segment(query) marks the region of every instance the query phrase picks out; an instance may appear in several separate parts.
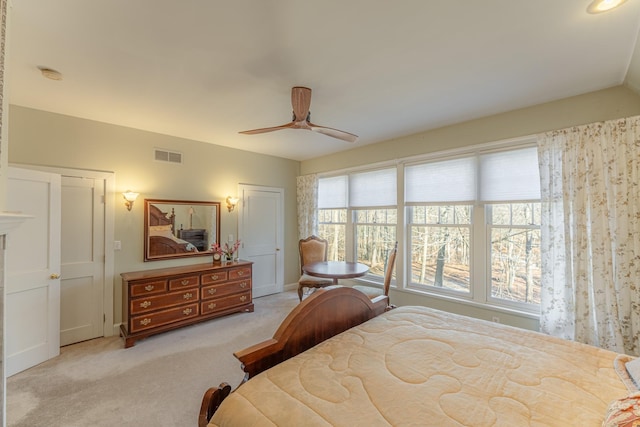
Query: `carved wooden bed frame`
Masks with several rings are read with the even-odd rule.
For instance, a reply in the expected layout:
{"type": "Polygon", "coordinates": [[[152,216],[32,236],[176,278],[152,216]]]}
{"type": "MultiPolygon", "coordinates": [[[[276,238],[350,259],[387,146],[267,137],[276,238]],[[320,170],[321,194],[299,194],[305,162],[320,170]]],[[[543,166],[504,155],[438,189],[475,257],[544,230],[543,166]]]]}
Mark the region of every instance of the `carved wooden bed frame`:
{"type": "MultiPolygon", "coordinates": [[[[187,249],[188,243],[180,243],[163,236],[149,236],[149,254],[158,255],[166,255],[186,253],[191,252],[187,249]]],[[[174,236],[176,235],[175,226],[175,213],[173,208],[171,214],[163,212],[156,206],[152,204],[149,204],[149,226],[166,225],[171,225],[171,232],[174,236]]]]}
{"type": "MultiPolygon", "coordinates": [[[[304,351],[329,338],[381,314],[389,309],[389,298],[383,295],[370,300],[363,292],[347,287],[338,287],[318,290],[304,300],[289,313],[275,333],[273,338],[234,353],[235,357],[239,359],[245,372],[243,383],[263,371],[304,351]]],[[[209,421],[222,402],[231,393],[231,386],[223,382],[217,387],[209,388],[204,394],[198,420],[199,427],[206,427],[209,421]]]]}

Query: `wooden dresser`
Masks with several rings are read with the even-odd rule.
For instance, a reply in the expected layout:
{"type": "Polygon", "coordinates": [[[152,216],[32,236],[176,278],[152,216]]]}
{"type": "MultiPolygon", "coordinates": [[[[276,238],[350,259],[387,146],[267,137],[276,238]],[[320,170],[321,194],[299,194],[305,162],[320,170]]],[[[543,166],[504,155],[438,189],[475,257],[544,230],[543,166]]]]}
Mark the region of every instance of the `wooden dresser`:
{"type": "Polygon", "coordinates": [[[254,308],[252,301],[252,262],[239,261],[225,265],[202,264],[122,273],[123,295],[121,334],[125,341],[125,348],[133,346],[136,341],[158,333],[164,332],[210,319],[241,311],[253,312],[254,308]]]}

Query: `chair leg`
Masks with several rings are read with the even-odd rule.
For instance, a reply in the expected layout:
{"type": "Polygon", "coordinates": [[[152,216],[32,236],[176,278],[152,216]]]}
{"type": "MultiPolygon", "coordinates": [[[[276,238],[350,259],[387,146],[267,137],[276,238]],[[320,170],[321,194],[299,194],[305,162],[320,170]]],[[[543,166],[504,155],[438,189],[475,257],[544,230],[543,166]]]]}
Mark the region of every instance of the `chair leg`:
{"type": "Polygon", "coordinates": [[[300,302],[302,301],[303,293],[303,287],[299,286],[297,291],[298,293],[299,298],[300,302]]]}

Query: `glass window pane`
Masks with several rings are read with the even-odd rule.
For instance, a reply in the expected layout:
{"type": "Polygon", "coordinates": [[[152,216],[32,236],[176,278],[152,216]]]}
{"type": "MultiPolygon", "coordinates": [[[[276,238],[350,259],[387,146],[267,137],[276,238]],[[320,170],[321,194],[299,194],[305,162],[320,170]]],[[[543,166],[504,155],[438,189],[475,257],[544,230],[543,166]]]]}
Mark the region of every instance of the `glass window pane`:
{"type": "Polygon", "coordinates": [[[491,221],[487,221],[495,225],[511,225],[511,206],[508,204],[493,204],[495,205],[490,205],[491,221]]]}
{"type": "Polygon", "coordinates": [[[533,304],[540,304],[540,229],[504,228],[492,228],[491,233],[491,297],[533,304]]]}
{"type": "Polygon", "coordinates": [[[471,213],[472,211],[471,206],[464,205],[462,206],[454,206],[455,219],[454,223],[459,224],[471,224],[471,213]]]}
{"type": "Polygon", "coordinates": [[[328,241],[327,260],[343,261],[346,259],[345,250],[347,209],[320,209],[319,214],[318,235],[328,241]]]}
{"type": "Polygon", "coordinates": [[[411,238],[411,282],[467,293],[470,293],[470,229],[466,227],[446,227],[410,226],[411,238]]]}
{"type": "Polygon", "coordinates": [[[355,211],[356,224],[355,225],[355,235],[356,261],[368,265],[370,269],[369,274],[383,278],[389,252],[393,247],[397,241],[396,234],[397,210],[393,209],[367,209],[355,211]]]}

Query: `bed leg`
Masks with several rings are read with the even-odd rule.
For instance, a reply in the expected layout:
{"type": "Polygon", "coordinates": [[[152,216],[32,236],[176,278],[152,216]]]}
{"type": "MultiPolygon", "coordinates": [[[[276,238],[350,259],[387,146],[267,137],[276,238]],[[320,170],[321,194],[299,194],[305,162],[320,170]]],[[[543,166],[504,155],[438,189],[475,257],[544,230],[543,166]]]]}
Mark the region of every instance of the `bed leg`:
{"type": "Polygon", "coordinates": [[[198,427],[205,427],[208,425],[209,421],[222,402],[231,392],[231,386],[227,383],[223,382],[217,388],[213,387],[208,389],[204,394],[198,420],[198,427]]]}

